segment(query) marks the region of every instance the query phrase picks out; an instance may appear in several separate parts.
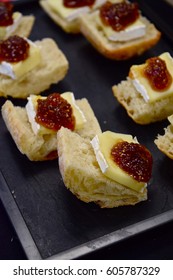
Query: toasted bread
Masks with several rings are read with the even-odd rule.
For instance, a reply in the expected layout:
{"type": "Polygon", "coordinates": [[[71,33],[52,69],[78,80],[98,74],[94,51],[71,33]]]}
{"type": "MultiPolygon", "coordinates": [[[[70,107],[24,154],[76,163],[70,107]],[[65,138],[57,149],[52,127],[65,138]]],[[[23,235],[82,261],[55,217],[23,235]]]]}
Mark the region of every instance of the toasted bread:
{"type": "Polygon", "coordinates": [[[140,192],[135,191],[122,185],[111,179],[105,176],[101,171],[95,156],[94,151],[89,140],[74,132],[72,132],[68,129],[62,127],[57,134],[57,146],[59,157],[58,159],[60,172],[62,176],[65,186],[78,198],[86,203],[93,202],[97,204],[102,208],[111,208],[121,206],[130,205],[134,205],[139,202],[143,201],[147,199],[147,189],[145,188],[140,192]]]}
{"type": "MultiPolygon", "coordinates": [[[[57,134],[56,132],[52,134],[35,135],[31,127],[31,125],[28,119],[27,113],[25,107],[14,106],[11,101],[7,100],[2,107],[2,115],[5,123],[9,131],[17,146],[21,153],[26,155],[31,161],[38,161],[51,160],[57,157],[57,134]]],[[[87,100],[84,98],[80,100],[76,100],[76,102],[79,107],[83,112],[85,116],[86,120],[83,127],[76,132],[84,138],[92,139],[96,133],[98,133],[101,131],[100,126],[96,118],[92,109],[87,100]]]]}

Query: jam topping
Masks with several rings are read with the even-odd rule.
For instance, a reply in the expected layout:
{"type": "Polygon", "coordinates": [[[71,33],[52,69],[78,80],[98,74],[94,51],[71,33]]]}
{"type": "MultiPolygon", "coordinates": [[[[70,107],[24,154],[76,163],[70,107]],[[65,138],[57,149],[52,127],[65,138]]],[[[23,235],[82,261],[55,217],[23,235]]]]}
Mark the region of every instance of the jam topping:
{"type": "Polygon", "coordinates": [[[63,3],[65,7],[70,8],[76,8],[88,6],[92,6],[95,2],[95,0],[63,0],[63,3]]]}
{"type": "Polygon", "coordinates": [[[44,159],[48,160],[52,160],[57,158],[58,157],[58,153],[57,150],[53,150],[55,151],[52,151],[44,157],[46,158],[44,159]]]}
{"type": "Polygon", "coordinates": [[[103,23],[110,26],[117,32],[118,32],[125,29],[126,27],[136,21],[139,16],[138,4],[136,3],[132,3],[125,1],[118,3],[112,3],[108,1],[100,8],[100,17],[103,23]]]}
{"type": "Polygon", "coordinates": [[[10,63],[17,62],[24,60],[29,56],[29,43],[24,39],[23,38],[16,35],[10,37],[6,40],[2,41],[0,41],[0,62],[5,61],[10,63]]]}
{"type": "Polygon", "coordinates": [[[0,26],[1,26],[5,27],[13,24],[13,16],[12,18],[13,12],[13,5],[9,3],[6,3],[0,2],[0,26]]]}
{"type": "Polygon", "coordinates": [[[70,104],[64,98],[63,99],[59,93],[54,93],[49,95],[46,99],[38,99],[37,102],[38,103],[37,107],[37,111],[35,119],[37,123],[38,123],[49,129],[51,129],[55,131],[58,131],[62,126],[68,128],[72,130],[74,130],[75,126],[75,118],[73,114],[73,110],[70,104]]]}
{"type": "Polygon", "coordinates": [[[148,80],[152,88],[153,89],[157,91],[161,91],[165,90],[169,88],[172,82],[172,78],[167,68],[165,61],[158,57],[154,57],[149,59],[146,61],[147,64],[145,68],[144,69],[144,75],[148,80]]]}
{"type": "Polygon", "coordinates": [[[152,162],[153,162],[151,153],[143,146],[137,143],[130,143],[126,141],[121,141],[114,145],[111,150],[111,154],[112,158],[117,165],[135,179],[136,181],[141,182],[148,182],[151,177],[152,169],[152,162]]]}

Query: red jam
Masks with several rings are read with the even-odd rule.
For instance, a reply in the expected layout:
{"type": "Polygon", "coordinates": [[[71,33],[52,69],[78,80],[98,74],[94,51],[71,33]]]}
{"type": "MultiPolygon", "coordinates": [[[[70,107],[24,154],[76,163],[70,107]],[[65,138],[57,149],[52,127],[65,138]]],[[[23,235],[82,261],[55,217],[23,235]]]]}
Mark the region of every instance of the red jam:
{"type": "Polygon", "coordinates": [[[52,130],[57,131],[63,126],[72,130],[74,130],[75,126],[75,118],[73,114],[73,110],[70,104],[58,93],[54,93],[49,95],[46,99],[39,99],[37,100],[38,104],[37,109],[37,113],[35,118],[36,122],[45,127],[52,130]]]}
{"type": "Polygon", "coordinates": [[[95,2],[95,0],[63,0],[63,3],[65,7],[70,8],[76,8],[88,6],[92,6],[95,2]]]}
{"type": "Polygon", "coordinates": [[[118,32],[124,29],[129,25],[136,21],[136,20],[139,16],[138,4],[136,3],[132,3],[124,1],[119,3],[112,3],[108,1],[100,8],[100,17],[102,21],[105,25],[111,26],[116,32],[118,32]]]}
{"type": "Polygon", "coordinates": [[[10,37],[6,40],[2,41],[0,41],[0,62],[5,61],[10,63],[22,61],[26,59],[28,57],[29,53],[29,43],[24,39],[23,38],[16,35],[10,37]]]}
{"type": "Polygon", "coordinates": [[[6,3],[0,2],[0,25],[1,27],[5,27],[13,24],[13,16],[12,18],[13,12],[13,5],[9,3],[6,3]]]}
{"type": "Polygon", "coordinates": [[[52,160],[57,158],[58,157],[58,153],[57,150],[53,150],[55,151],[52,151],[48,154],[46,155],[45,160],[52,160]]]}
{"type": "Polygon", "coordinates": [[[152,88],[157,91],[161,91],[165,90],[169,88],[172,82],[172,78],[167,68],[165,61],[158,57],[154,57],[149,59],[146,61],[147,64],[144,70],[144,75],[148,80],[152,88]]]}
{"type": "Polygon", "coordinates": [[[111,155],[115,163],[122,169],[136,180],[136,181],[141,182],[148,182],[151,177],[152,169],[152,162],[153,162],[151,153],[143,146],[137,143],[129,143],[126,141],[120,141],[122,142],[118,142],[116,145],[115,144],[111,150],[111,155]]]}

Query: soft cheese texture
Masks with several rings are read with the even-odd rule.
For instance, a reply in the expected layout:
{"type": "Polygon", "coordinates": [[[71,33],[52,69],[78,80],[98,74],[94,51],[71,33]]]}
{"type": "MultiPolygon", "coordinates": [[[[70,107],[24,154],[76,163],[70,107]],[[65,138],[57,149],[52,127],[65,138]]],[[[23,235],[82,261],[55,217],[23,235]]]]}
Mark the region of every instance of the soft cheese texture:
{"type": "Polygon", "coordinates": [[[41,60],[40,49],[37,45],[30,41],[31,40],[26,39],[28,42],[30,46],[29,49],[29,56],[24,60],[17,62],[11,63],[4,61],[3,60],[0,64],[0,74],[2,74],[8,76],[13,79],[18,79],[25,75],[26,73],[30,71],[34,68],[39,64],[41,60]]]}
{"type": "MultiPolygon", "coordinates": [[[[133,65],[130,69],[129,76],[132,80],[133,84],[136,89],[142,96],[146,102],[155,102],[158,100],[160,100],[170,96],[173,94],[173,82],[170,87],[164,91],[157,91],[152,89],[147,78],[143,75],[143,71],[146,65],[146,63],[145,63],[141,65],[133,65]]],[[[167,68],[172,77],[173,77],[173,59],[168,52],[162,53],[159,57],[165,61],[167,68]]]]}
{"type": "MultiPolygon", "coordinates": [[[[139,18],[134,22],[126,27],[124,30],[117,32],[110,26],[103,24],[101,19],[99,15],[99,11],[98,10],[97,21],[98,24],[102,29],[107,38],[111,41],[120,42],[124,42],[145,36],[146,32],[146,26],[139,18]]],[[[112,2],[114,4],[124,2],[121,0],[112,0],[109,2],[112,2]]]]}
{"type": "MultiPolygon", "coordinates": [[[[53,134],[57,133],[53,130],[47,128],[37,123],[35,120],[37,108],[37,100],[40,99],[46,99],[46,97],[42,96],[41,96],[32,95],[28,97],[28,102],[26,105],[26,109],[28,117],[29,120],[33,131],[36,134],[34,135],[40,134],[38,135],[49,134],[53,134]]],[[[75,101],[75,100],[74,96],[72,92],[66,92],[60,95],[62,97],[68,101],[68,103],[70,103],[72,107],[74,116],[75,116],[75,130],[81,129],[83,125],[86,121],[86,119],[83,113],[77,105],[75,101]]]]}
{"type": "Polygon", "coordinates": [[[110,41],[123,42],[124,42],[138,38],[143,37],[146,33],[146,25],[139,19],[137,20],[132,24],[127,27],[123,30],[118,32],[114,31],[111,26],[107,26],[103,24],[101,20],[98,11],[97,22],[98,23],[100,27],[101,26],[103,31],[107,37],[110,41]]]}
{"type": "Polygon", "coordinates": [[[14,32],[16,30],[20,23],[22,18],[22,14],[19,12],[14,12],[12,18],[13,16],[13,24],[8,26],[0,26],[0,40],[4,40],[3,39],[10,36],[12,32],[14,32]]]}
{"type": "Polygon", "coordinates": [[[120,168],[113,160],[111,157],[111,150],[112,148],[117,142],[122,141],[126,141],[130,143],[132,142],[134,143],[138,143],[137,139],[132,137],[131,135],[116,133],[109,131],[107,131],[95,136],[91,142],[93,148],[99,165],[101,170],[104,174],[104,175],[125,186],[134,190],[138,191],[142,191],[143,189],[146,185],[146,183],[137,181],[131,176],[120,168]]]}
{"type": "Polygon", "coordinates": [[[105,0],[96,0],[96,1],[92,8],[91,8],[88,6],[76,8],[68,8],[63,5],[63,0],[48,0],[48,2],[51,8],[55,11],[64,19],[71,21],[75,19],[82,14],[88,13],[89,12],[94,9],[95,9],[107,1],[105,0]]]}

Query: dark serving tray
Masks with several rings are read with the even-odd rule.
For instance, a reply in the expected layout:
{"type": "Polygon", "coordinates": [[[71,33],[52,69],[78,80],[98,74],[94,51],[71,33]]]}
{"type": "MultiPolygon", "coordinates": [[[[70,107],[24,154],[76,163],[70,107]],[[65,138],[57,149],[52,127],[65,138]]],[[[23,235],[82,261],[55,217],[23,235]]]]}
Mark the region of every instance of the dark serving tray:
{"type": "MultiPolygon", "coordinates": [[[[111,87],[127,77],[129,67],[133,64],[143,63],[149,57],[158,55],[165,51],[170,52],[173,56],[172,32],[167,18],[171,19],[172,8],[162,1],[157,1],[157,9],[154,8],[154,1],[140,1],[142,12],[152,20],[163,33],[161,41],[153,48],[140,57],[122,62],[111,61],[100,55],[86,40],[82,35],[68,35],[58,28],[35,1],[25,3],[15,7],[25,14],[33,13],[37,18],[30,38],[36,40],[46,37],[52,37],[57,42],[69,61],[70,69],[64,80],[50,88],[46,93],[57,91],[61,93],[67,91],[73,91],[76,98],[87,97],[99,121],[103,131],[108,130],[124,133],[129,133],[138,138],[139,142],[145,145],[152,153],[154,161],[152,178],[148,187],[148,200],[135,206],[129,206],[112,209],[101,209],[95,204],[87,204],[79,200],[64,187],[58,168],[58,161],[44,162],[31,162],[19,152],[6,128],[1,116],[0,121],[0,196],[26,254],[29,259],[74,259],[107,246],[126,239],[165,223],[173,219],[173,162],[159,151],[153,142],[158,133],[163,134],[164,128],[168,124],[167,120],[153,124],[142,126],[135,123],[128,117],[125,111],[118,103],[113,96],[111,87]],[[161,8],[162,18],[158,15],[161,8]]],[[[27,101],[21,100],[12,100],[13,104],[24,106],[27,101]]],[[[0,107],[5,102],[5,98],[0,98],[0,107]]]]}

